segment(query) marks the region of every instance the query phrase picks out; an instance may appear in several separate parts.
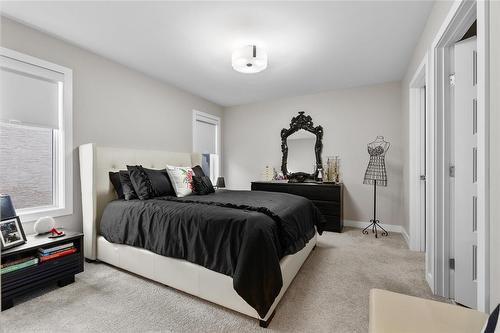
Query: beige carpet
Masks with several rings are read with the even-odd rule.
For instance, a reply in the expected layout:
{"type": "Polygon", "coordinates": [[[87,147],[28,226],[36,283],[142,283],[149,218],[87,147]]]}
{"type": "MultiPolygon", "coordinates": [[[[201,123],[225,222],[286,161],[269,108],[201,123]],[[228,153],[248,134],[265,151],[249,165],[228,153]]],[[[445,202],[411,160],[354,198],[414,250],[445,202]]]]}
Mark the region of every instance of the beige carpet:
{"type": "Polygon", "coordinates": [[[0,326],[2,332],[143,332],[147,331],[182,332],[368,332],[368,298],[370,288],[380,288],[412,295],[431,298],[431,292],[424,280],[424,254],[409,251],[401,235],[392,232],[388,237],[376,239],[371,235],[362,235],[359,229],[346,228],[344,234],[326,233],[320,237],[316,250],[312,252],[278,306],[276,315],[267,330],[260,328],[256,320],[200,299],[103,264],[86,264],[84,273],[78,275],[75,283],[63,288],[50,287],[36,294],[32,294],[16,302],[14,307],[1,313],[0,326]]]}

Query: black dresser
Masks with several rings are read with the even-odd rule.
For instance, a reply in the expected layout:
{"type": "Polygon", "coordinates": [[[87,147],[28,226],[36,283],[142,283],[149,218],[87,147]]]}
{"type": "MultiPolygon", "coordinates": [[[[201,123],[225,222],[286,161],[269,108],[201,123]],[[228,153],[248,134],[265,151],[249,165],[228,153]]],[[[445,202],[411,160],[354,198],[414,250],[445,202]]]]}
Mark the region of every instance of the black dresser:
{"type": "Polygon", "coordinates": [[[343,228],[343,184],[307,183],[268,182],[251,182],[251,190],[259,191],[282,192],[302,196],[311,200],[321,212],[325,218],[327,222],[325,229],[327,231],[341,232],[343,228]]]}

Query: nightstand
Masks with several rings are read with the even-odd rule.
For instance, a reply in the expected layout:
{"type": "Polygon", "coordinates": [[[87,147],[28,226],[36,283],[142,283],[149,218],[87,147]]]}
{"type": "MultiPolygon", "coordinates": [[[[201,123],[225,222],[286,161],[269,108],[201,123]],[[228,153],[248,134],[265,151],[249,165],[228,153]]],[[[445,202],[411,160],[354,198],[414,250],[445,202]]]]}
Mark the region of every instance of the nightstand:
{"type": "MultiPolygon", "coordinates": [[[[57,282],[58,286],[62,287],[74,282],[75,274],[83,272],[84,268],[83,241],[83,234],[69,231],[65,231],[66,235],[62,237],[53,239],[47,237],[49,235],[28,235],[26,243],[17,247],[2,251],[1,258],[2,264],[21,258],[34,257],[39,257],[38,249],[47,249],[59,247],[71,243],[76,250],[72,253],[62,256],[53,255],[49,260],[43,261],[39,260],[38,264],[1,274],[1,293],[2,311],[14,306],[14,298],[42,287],[48,284],[57,282]]],[[[65,250],[61,249],[59,253],[65,250]]]]}

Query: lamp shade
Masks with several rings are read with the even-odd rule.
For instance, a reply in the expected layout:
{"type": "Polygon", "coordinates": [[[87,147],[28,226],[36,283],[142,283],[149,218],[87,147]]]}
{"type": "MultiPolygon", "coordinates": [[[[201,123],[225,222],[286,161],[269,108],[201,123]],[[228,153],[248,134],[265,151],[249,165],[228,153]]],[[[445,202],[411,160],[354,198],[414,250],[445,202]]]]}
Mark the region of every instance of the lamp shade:
{"type": "Polygon", "coordinates": [[[9,195],[5,194],[0,194],[0,218],[2,221],[8,219],[12,218],[16,216],[17,216],[11,199],[9,195]]]}
{"type": "Polygon", "coordinates": [[[216,187],[219,188],[225,188],[225,181],[224,177],[218,177],[217,180],[216,187]]]}
{"type": "Polygon", "coordinates": [[[254,45],[247,45],[234,51],[232,55],[232,65],[233,69],[239,72],[244,73],[257,73],[262,71],[267,68],[268,61],[267,54],[262,48],[258,48],[254,45]]]}

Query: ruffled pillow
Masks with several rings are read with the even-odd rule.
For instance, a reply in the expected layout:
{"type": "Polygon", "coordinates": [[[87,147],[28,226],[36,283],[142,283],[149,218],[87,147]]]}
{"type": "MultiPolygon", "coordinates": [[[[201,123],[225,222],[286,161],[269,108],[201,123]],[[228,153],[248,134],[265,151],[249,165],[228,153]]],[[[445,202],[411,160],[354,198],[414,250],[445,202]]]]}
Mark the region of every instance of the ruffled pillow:
{"type": "Polygon", "coordinates": [[[205,195],[216,192],[213,186],[209,177],[205,176],[200,177],[198,176],[193,176],[192,189],[193,192],[199,195],[205,195]]]}

